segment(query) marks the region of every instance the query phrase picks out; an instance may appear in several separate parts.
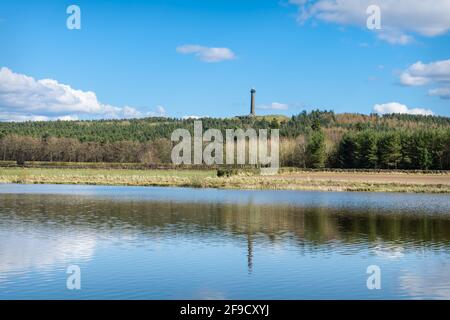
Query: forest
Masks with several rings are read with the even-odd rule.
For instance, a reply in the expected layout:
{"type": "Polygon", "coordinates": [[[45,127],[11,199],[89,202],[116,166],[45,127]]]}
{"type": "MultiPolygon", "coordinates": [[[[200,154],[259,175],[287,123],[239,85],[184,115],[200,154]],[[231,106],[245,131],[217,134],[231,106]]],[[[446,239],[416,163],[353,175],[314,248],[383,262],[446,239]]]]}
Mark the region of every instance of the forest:
{"type": "MultiPolygon", "coordinates": [[[[390,114],[390,115],[336,114],[332,111],[316,111],[304,112],[289,118],[281,116],[263,117],[202,118],[203,129],[215,128],[221,130],[242,128],[267,129],[280,129],[280,161],[282,166],[306,168],[336,168],[450,170],[450,117],[390,114]]],[[[193,119],[180,119],[156,117],[141,119],[28,122],[0,122],[0,160],[15,160],[19,165],[29,161],[70,162],[109,162],[153,164],[169,164],[171,160],[170,155],[173,144],[170,140],[171,133],[178,128],[193,130],[193,119]]]]}

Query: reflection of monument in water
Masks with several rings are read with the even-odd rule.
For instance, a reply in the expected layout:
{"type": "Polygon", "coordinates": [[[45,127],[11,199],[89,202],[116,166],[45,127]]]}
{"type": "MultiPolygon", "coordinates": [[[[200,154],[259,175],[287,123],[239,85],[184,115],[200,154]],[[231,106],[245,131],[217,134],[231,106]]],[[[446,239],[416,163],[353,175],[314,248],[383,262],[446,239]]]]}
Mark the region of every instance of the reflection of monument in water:
{"type": "Polygon", "coordinates": [[[247,257],[248,273],[251,273],[253,270],[253,246],[252,233],[248,231],[247,234],[247,257]]]}

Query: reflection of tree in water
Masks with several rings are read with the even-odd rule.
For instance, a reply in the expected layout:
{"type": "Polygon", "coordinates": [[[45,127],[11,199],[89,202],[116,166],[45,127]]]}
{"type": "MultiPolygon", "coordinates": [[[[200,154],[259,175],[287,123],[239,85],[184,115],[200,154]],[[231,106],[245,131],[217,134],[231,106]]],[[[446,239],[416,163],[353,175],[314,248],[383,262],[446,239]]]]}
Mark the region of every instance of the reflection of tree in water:
{"type": "Polygon", "coordinates": [[[296,246],[300,252],[307,250],[333,250],[333,243],[338,242],[348,244],[378,245],[380,241],[404,246],[404,248],[443,245],[448,246],[450,242],[450,215],[410,214],[388,211],[372,211],[366,207],[359,210],[349,210],[317,207],[313,208],[304,207],[246,204],[157,202],[143,201],[114,201],[110,199],[98,199],[91,197],[80,197],[45,195],[11,195],[1,194],[0,199],[0,225],[17,222],[24,224],[44,224],[52,228],[68,227],[99,232],[111,232],[123,230],[125,225],[128,232],[144,234],[150,237],[170,237],[181,234],[186,237],[201,241],[214,237],[241,242],[245,239],[247,250],[247,261],[249,273],[253,270],[254,245],[271,245],[288,241],[296,246]]]}

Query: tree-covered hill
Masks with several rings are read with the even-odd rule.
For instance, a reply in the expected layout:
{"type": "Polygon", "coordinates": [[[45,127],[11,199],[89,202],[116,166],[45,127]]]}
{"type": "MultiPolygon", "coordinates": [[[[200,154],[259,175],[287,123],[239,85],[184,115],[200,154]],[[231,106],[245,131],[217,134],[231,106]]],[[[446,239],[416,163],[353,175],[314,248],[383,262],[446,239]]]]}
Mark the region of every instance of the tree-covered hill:
{"type": "MultiPolygon", "coordinates": [[[[251,127],[255,129],[274,128],[279,128],[281,137],[296,137],[300,134],[308,133],[314,123],[319,123],[322,128],[341,128],[347,130],[360,130],[364,129],[385,130],[414,129],[425,128],[450,128],[450,118],[446,117],[411,115],[388,115],[336,114],[331,111],[314,111],[309,113],[303,112],[290,118],[279,116],[219,118],[205,118],[201,119],[205,130],[209,128],[215,128],[223,130],[227,129],[251,127]]],[[[145,142],[161,138],[170,138],[171,133],[178,128],[184,128],[192,130],[194,118],[185,120],[170,118],[154,117],[150,118],[120,120],[55,121],[4,122],[0,122],[0,138],[13,134],[21,136],[28,136],[37,138],[50,137],[76,138],[81,142],[89,141],[96,142],[114,142],[127,140],[132,141],[145,142]]]]}
{"type": "MultiPolygon", "coordinates": [[[[361,168],[436,169],[450,169],[450,117],[393,114],[389,115],[337,114],[331,111],[316,111],[309,112],[305,111],[290,118],[282,116],[269,116],[218,118],[202,118],[203,129],[215,128],[219,130],[245,128],[263,129],[274,128],[280,129],[281,143],[280,155],[282,165],[290,166],[320,168],[325,167],[361,168]]],[[[172,144],[169,138],[175,129],[186,128],[192,132],[194,119],[180,119],[155,117],[151,118],[119,120],[107,120],[0,123],[0,160],[15,160],[19,162],[30,160],[51,161],[169,163],[172,144]]]]}

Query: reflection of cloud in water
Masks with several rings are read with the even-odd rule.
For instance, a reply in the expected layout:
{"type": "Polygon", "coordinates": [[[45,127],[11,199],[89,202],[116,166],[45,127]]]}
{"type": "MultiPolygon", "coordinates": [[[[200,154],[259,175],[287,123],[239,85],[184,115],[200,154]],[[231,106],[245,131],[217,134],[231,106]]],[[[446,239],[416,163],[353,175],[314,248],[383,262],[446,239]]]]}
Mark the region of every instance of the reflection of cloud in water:
{"type": "Polygon", "coordinates": [[[402,290],[404,290],[407,295],[413,298],[420,299],[450,299],[450,263],[442,263],[438,265],[425,265],[420,268],[420,270],[405,272],[399,279],[399,284],[402,290]]]}
{"type": "Polygon", "coordinates": [[[196,298],[202,300],[224,300],[227,298],[226,297],[224,293],[220,291],[203,288],[198,291],[196,295],[196,298]]]}
{"type": "Polygon", "coordinates": [[[28,233],[7,232],[1,231],[0,236],[2,240],[0,243],[0,273],[28,271],[33,268],[44,270],[52,267],[57,264],[64,263],[76,263],[81,260],[88,260],[93,256],[96,242],[94,235],[78,234],[53,234],[51,238],[35,235],[28,233]]]}
{"type": "Polygon", "coordinates": [[[397,245],[380,242],[373,247],[373,252],[379,257],[391,260],[399,259],[403,257],[404,257],[404,247],[397,245]]]}

